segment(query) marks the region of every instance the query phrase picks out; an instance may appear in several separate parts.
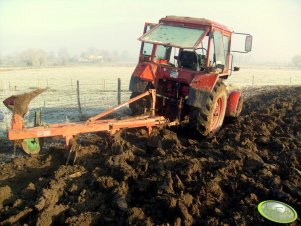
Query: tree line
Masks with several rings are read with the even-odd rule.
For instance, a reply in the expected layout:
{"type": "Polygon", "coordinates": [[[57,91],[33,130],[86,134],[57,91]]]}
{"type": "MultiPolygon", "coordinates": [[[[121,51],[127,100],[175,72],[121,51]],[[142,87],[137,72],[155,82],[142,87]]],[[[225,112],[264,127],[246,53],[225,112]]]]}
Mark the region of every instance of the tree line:
{"type": "Polygon", "coordinates": [[[48,52],[42,49],[36,49],[32,48],[12,54],[4,56],[0,56],[0,65],[5,66],[26,66],[31,67],[54,66],[61,66],[70,64],[91,63],[91,64],[96,63],[110,62],[119,61],[129,61],[130,59],[128,52],[126,51],[119,52],[115,50],[111,51],[107,50],[100,50],[94,47],[90,47],[79,54],[71,54],[67,48],[62,48],[55,52],[53,51],[48,52]]]}

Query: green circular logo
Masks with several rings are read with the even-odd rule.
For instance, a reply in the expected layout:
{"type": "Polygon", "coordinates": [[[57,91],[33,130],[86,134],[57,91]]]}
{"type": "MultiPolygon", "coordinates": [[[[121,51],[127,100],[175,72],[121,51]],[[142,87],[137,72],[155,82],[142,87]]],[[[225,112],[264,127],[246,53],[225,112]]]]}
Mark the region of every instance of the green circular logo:
{"type": "Polygon", "coordinates": [[[284,203],[278,201],[272,200],[268,200],[260,203],[259,203],[258,207],[257,207],[260,214],[267,219],[274,222],[281,223],[291,223],[295,221],[296,220],[298,216],[295,210],[290,206],[284,203]]]}

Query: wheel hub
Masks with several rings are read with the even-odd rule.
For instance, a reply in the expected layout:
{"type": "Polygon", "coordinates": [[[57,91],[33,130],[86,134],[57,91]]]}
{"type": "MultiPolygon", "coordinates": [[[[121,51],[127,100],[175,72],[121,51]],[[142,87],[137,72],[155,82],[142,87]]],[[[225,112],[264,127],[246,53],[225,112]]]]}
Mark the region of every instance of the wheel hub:
{"type": "Polygon", "coordinates": [[[22,147],[25,153],[29,154],[30,155],[38,154],[40,151],[41,147],[40,142],[38,138],[31,138],[27,139],[24,139],[22,142],[22,147]]]}
{"type": "Polygon", "coordinates": [[[220,96],[217,101],[214,109],[212,118],[211,123],[211,130],[215,130],[218,126],[219,125],[220,117],[222,112],[223,106],[223,101],[221,97],[220,96]]]}

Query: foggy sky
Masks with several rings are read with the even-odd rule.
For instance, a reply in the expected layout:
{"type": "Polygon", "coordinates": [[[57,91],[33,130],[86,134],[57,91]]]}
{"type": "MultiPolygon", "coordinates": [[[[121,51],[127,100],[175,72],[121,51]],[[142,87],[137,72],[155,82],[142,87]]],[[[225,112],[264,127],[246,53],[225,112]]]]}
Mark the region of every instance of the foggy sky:
{"type": "Polygon", "coordinates": [[[254,62],[289,62],[294,55],[301,54],[301,0],[185,0],[167,0],[163,1],[157,0],[77,0],[0,0],[0,54],[4,55],[30,48],[39,48],[54,52],[61,48],[66,48],[72,53],[77,54],[89,47],[112,50],[127,51],[133,56],[138,56],[138,50],[141,44],[136,40],[142,33],[144,22],[157,22],[162,17],[169,15],[200,17],[214,20],[227,26],[237,32],[245,32],[253,35],[253,51],[249,55],[254,62]]]}

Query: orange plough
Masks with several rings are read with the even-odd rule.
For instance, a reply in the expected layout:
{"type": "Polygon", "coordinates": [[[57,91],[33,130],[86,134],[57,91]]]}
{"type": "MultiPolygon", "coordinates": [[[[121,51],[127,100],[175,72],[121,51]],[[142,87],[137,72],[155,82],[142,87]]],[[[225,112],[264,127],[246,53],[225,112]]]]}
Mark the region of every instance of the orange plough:
{"type": "Polygon", "coordinates": [[[37,90],[17,96],[13,96],[8,98],[3,102],[7,107],[13,111],[11,129],[8,130],[7,135],[9,140],[21,141],[23,149],[27,154],[35,154],[39,152],[41,144],[40,138],[53,137],[64,137],[65,139],[66,148],[70,149],[72,144],[72,140],[79,134],[99,132],[103,131],[112,135],[118,131],[125,128],[133,128],[146,127],[150,135],[153,127],[171,124],[175,124],[175,122],[171,122],[163,116],[156,116],[155,112],[156,98],[156,91],[153,89],[147,91],[119,105],[99,114],[94,116],[83,122],[58,124],[37,125],[30,128],[24,127],[24,116],[28,110],[28,105],[30,101],[44,90],[38,89],[37,90]],[[149,112],[143,115],[135,117],[131,117],[123,119],[100,119],[115,111],[146,96],[150,96],[151,102],[151,108],[149,112]],[[17,104],[23,99],[30,100],[25,103],[26,107],[21,104],[17,104]]]}

